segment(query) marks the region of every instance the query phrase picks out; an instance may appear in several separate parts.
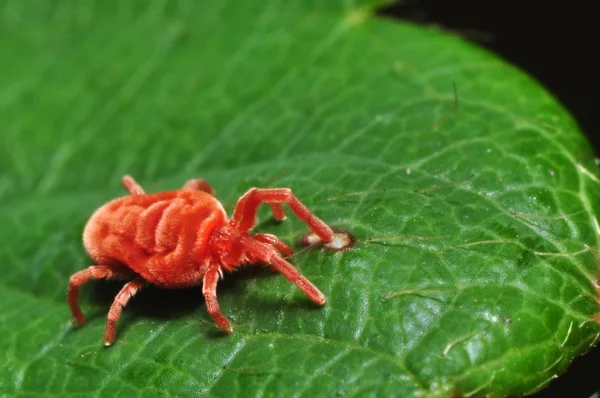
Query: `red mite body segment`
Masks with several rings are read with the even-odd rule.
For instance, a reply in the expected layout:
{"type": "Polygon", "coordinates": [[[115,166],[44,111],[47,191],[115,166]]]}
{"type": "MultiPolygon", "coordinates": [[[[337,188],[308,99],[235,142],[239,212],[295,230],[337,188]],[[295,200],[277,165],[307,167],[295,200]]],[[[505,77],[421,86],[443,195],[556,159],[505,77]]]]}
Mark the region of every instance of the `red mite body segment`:
{"type": "Polygon", "coordinates": [[[292,249],[274,235],[264,234],[248,235],[256,220],[257,209],[262,202],[269,204],[276,219],[281,221],[286,217],[282,207],[284,203],[325,242],[331,241],[333,234],[331,228],[311,213],[287,188],[273,189],[251,189],[238,200],[232,219],[228,218],[223,206],[214,196],[214,191],[204,180],[196,179],[188,181],[182,189],[147,195],[131,176],[124,176],[123,183],[131,194],[107,203],[98,209],[89,220],[83,234],[84,245],[90,256],[98,264],[71,275],[67,297],[76,325],[86,321],[77,303],[78,288],[90,279],[109,278],[131,279],[118,294],[109,311],[104,341],[105,345],[112,345],[116,336],[116,323],[129,298],[148,283],[167,288],[179,288],[202,284],[208,311],[220,328],[231,334],[231,324],[220,311],[216,296],[216,286],[223,269],[231,271],[244,264],[262,262],[270,265],[281,273],[317,304],[324,305],[325,297],[314,285],[300,274],[281,254],[293,254],[292,249]]]}
{"type": "Polygon", "coordinates": [[[86,226],[83,237],[85,247],[91,258],[98,264],[119,266],[124,264],[149,283],[167,288],[180,288],[202,283],[202,278],[206,271],[203,267],[207,253],[209,239],[214,229],[226,223],[227,216],[221,204],[212,196],[205,192],[179,190],[146,195],[132,195],[116,199],[99,208],[92,216],[86,226]]]}

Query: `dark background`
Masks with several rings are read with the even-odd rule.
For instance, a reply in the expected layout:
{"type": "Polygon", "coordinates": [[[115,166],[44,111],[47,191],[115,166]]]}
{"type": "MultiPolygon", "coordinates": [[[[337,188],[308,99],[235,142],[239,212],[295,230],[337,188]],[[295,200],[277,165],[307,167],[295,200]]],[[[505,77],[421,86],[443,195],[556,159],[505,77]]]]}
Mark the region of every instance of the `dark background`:
{"type": "Polygon", "coordinates": [[[527,0],[406,0],[380,10],[381,15],[405,19],[424,24],[433,24],[454,32],[489,49],[533,76],[558,98],[563,105],[572,113],[595,146],[596,153],[600,153],[600,140],[597,131],[600,121],[600,79],[595,71],[600,71],[600,22],[597,11],[593,11],[594,0],[549,1],[527,0]]]}
{"type": "MultiPolygon", "coordinates": [[[[595,72],[600,71],[600,39],[598,14],[592,10],[593,0],[573,0],[568,2],[527,0],[516,1],[504,0],[409,0],[380,10],[380,15],[405,19],[424,24],[434,24],[459,34],[489,49],[534,77],[560,100],[575,118],[594,146],[597,154],[600,153],[600,138],[597,131],[600,124],[599,100],[600,92],[600,79],[595,72]]],[[[551,383],[548,388],[532,396],[536,398],[589,398],[600,392],[600,346],[577,359],[565,374],[551,383]]]]}

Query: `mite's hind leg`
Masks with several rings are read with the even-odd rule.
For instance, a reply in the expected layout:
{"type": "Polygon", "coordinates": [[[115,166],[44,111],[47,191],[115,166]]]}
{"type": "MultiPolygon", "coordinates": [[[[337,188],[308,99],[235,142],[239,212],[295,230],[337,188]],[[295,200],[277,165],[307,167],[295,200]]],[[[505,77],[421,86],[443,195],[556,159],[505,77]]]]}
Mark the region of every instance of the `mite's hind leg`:
{"type": "Polygon", "coordinates": [[[67,295],[67,300],[70,307],[75,324],[79,326],[85,322],[85,318],[77,302],[79,294],[78,293],[79,287],[92,279],[99,279],[103,278],[110,279],[122,278],[121,279],[131,278],[133,274],[129,272],[113,268],[109,266],[95,265],[89,267],[74,274],[70,278],[67,295]]]}
{"type": "Polygon", "coordinates": [[[135,180],[132,176],[128,175],[126,175],[122,178],[122,182],[125,187],[129,192],[130,194],[135,195],[141,195],[145,194],[145,192],[142,188],[135,180]]]}
{"type": "Polygon", "coordinates": [[[142,279],[137,279],[127,283],[117,295],[108,313],[107,322],[104,339],[104,346],[111,346],[116,337],[116,324],[121,315],[123,307],[125,307],[132,296],[141,288],[146,284],[146,281],[142,279]]]}
{"type": "Polygon", "coordinates": [[[215,195],[215,190],[203,179],[189,179],[184,185],[182,189],[185,190],[202,191],[207,193],[213,196],[215,195]]]}

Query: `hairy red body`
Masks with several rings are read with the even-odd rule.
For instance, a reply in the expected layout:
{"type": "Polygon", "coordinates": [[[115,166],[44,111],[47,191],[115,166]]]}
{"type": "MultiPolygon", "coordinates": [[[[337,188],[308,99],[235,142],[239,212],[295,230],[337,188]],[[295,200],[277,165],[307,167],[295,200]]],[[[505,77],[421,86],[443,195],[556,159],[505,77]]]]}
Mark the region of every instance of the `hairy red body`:
{"type": "Polygon", "coordinates": [[[77,303],[79,286],[91,279],[106,278],[131,279],[117,295],[109,312],[104,340],[106,346],[112,344],[116,336],[116,323],[129,298],[147,283],[166,288],[179,288],[202,284],[208,311],[220,328],[231,334],[230,323],[220,311],[216,297],[216,286],[223,269],[231,271],[243,264],[261,262],[269,264],[292,282],[314,302],[321,305],[326,301],[323,294],[282,257],[281,253],[292,254],[292,249],[274,235],[264,234],[248,235],[255,224],[257,209],[261,203],[268,203],[276,219],[281,221],[286,217],[281,204],[287,204],[298,217],[306,222],[316,235],[326,242],[330,241],[333,235],[331,228],[311,213],[287,188],[273,189],[261,189],[253,188],[240,198],[232,218],[228,218],[223,206],[214,196],[214,191],[204,180],[196,179],[188,181],[182,189],[147,195],[131,176],[125,176],[122,181],[131,194],[107,203],[98,209],[89,220],[83,234],[84,245],[90,256],[97,264],[74,274],[70,280],[67,297],[75,322],[81,325],[85,319],[77,303]]]}
{"type": "Polygon", "coordinates": [[[125,265],[148,282],[166,288],[179,288],[200,284],[209,264],[208,242],[214,229],[226,223],[228,219],[223,207],[213,196],[201,191],[190,191],[179,190],[146,195],[131,195],[114,200],[99,208],[89,220],[83,234],[84,245],[90,256],[96,263],[106,265],[125,265]]]}

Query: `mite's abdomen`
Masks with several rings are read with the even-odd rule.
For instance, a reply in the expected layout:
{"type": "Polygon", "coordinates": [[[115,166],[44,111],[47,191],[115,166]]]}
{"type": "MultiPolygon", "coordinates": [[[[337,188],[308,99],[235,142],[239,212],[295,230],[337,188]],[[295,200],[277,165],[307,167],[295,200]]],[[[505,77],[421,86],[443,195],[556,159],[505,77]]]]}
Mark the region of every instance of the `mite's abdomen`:
{"type": "Polygon", "coordinates": [[[213,230],[227,221],[227,217],[220,203],[212,196],[204,192],[179,190],[163,192],[158,194],[130,195],[111,201],[100,208],[92,215],[84,231],[84,246],[92,258],[100,265],[124,264],[152,284],[167,287],[182,287],[196,284],[200,282],[204,272],[204,265],[207,253],[208,240],[213,230]]]}

